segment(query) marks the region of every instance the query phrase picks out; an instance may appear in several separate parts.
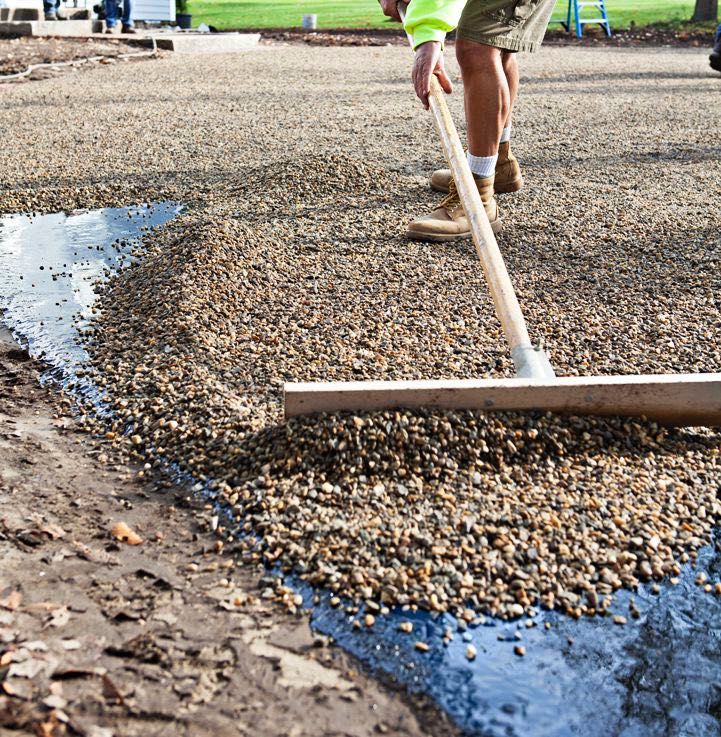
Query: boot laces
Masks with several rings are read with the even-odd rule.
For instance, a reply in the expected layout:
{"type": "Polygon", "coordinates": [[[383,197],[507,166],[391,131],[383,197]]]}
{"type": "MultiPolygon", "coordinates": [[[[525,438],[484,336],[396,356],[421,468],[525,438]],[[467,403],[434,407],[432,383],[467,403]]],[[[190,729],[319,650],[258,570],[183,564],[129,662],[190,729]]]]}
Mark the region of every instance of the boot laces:
{"type": "Polygon", "coordinates": [[[450,179],[448,192],[438,206],[445,209],[448,211],[453,210],[461,204],[460,198],[454,179],[450,179]]]}

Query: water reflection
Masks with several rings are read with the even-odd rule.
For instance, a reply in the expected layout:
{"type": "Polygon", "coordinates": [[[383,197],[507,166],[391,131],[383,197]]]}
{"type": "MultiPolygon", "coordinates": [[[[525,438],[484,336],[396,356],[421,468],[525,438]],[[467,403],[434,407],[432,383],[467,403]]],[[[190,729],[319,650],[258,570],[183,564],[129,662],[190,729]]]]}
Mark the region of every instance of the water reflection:
{"type": "Polygon", "coordinates": [[[352,627],[352,616],[324,605],[315,608],[312,624],[376,670],[389,672],[410,689],[430,694],[469,734],[496,737],[712,737],[721,736],[721,600],[694,584],[696,573],[703,569],[712,581],[720,580],[721,556],[709,546],[703,550],[696,569],[685,568],[677,586],[664,583],[658,595],[645,586],[637,593],[621,592],[612,610],[629,618],[625,626],[612,624],[610,617],[578,620],[550,612],[540,612],[529,629],[524,619],[513,625],[490,620],[459,633],[456,619],[396,611],[386,618],[379,618],[372,632],[359,632],[352,627]],[[637,621],[630,618],[628,605],[632,596],[641,614],[637,621]],[[414,622],[412,635],[398,632],[400,621],[414,622]],[[424,655],[415,649],[415,640],[427,642],[432,648],[424,655]],[[478,654],[472,663],[466,657],[467,644],[474,644],[478,654]],[[448,626],[455,635],[446,647],[441,637],[448,626]],[[522,644],[527,655],[520,657],[513,652],[516,644],[522,644]]]}
{"type": "Polygon", "coordinates": [[[115,208],[44,215],[9,215],[0,217],[0,311],[4,311],[3,321],[28,347],[32,355],[43,358],[65,378],[71,377],[87,356],[83,347],[76,342],[77,329],[86,322],[95,299],[94,284],[127,261],[131,247],[151,227],[163,224],[175,216],[181,209],[177,204],[168,202],[127,208],[115,208]],[[74,324],[74,316],[80,316],[80,323],[74,324]]]}

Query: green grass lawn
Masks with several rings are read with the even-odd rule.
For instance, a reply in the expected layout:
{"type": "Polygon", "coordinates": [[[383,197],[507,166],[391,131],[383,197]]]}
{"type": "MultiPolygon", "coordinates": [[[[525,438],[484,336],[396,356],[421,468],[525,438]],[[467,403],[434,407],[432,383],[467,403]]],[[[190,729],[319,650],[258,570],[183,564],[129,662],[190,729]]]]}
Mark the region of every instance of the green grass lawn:
{"type": "MultiPolygon", "coordinates": [[[[300,27],[303,14],[318,14],[318,28],[382,28],[390,26],[385,21],[376,0],[190,0],[189,4],[193,17],[193,25],[204,22],[220,28],[281,28],[300,27]]],[[[693,0],[607,0],[607,8],[613,28],[627,28],[633,20],[637,26],[655,23],[677,24],[690,19],[694,5],[693,0]]],[[[554,18],[564,17],[568,0],[559,0],[554,18]]],[[[584,17],[593,17],[594,8],[586,8],[583,12],[584,17]]]]}

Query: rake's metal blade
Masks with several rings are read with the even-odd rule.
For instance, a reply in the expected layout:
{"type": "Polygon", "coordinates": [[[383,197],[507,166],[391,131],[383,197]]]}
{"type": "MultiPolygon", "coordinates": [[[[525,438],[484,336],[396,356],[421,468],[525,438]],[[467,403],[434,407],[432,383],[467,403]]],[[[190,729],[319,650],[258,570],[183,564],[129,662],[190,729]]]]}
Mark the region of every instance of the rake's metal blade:
{"type": "Polygon", "coordinates": [[[521,378],[476,380],[390,381],[304,383],[286,383],[285,388],[285,417],[322,412],[347,411],[367,411],[402,408],[478,409],[492,411],[524,411],[537,410],[571,414],[635,416],[673,426],[721,426],[721,373],[707,374],[689,374],[565,377],[534,379],[521,378]]]}

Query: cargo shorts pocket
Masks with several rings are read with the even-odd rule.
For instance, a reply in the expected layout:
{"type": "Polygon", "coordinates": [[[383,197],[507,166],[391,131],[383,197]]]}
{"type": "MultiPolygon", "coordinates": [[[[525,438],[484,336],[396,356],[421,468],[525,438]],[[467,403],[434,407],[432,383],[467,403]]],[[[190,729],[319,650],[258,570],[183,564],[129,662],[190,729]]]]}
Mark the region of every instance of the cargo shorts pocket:
{"type": "Polygon", "coordinates": [[[523,23],[532,15],[540,0],[507,0],[502,3],[494,3],[494,7],[487,12],[489,16],[510,26],[517,26],[523,23]]]}

